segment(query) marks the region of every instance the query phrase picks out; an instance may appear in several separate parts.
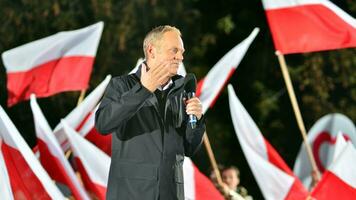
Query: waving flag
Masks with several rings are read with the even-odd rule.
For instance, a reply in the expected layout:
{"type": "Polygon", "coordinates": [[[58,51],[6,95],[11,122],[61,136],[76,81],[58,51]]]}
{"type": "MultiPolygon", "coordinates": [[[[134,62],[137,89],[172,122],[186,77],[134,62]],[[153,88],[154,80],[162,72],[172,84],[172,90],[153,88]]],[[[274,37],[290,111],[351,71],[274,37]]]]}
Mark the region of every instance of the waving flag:
{"type": "Polygon", "coordinates": [[[69,187],[74,197],[77,199],[89,200],[90,199],[81,185],[74,171],[70,165],[63,152],[45,118],[42,112],[37,103],[34,95],[31,95],[31,107],[33,114],[36,133],[38,140],[39,149],[41,162],[44,167],[54,180],[59,182],[69,187]]]}
{"type": "Polygon", "coordinates": [[[352,47],[356,47],[356,20],[328,0],[262,0],[274,42],[275,48],[284,54],[309,52],[345,48],[352,47]]]}
{"type": "Polygon", "coordinates": [[[231,85],[228,85],[230,110],[231,115],[238,140],[258,184],[263,194],[265,199],[278,200],[295,200],[306,199],[308,193],[298,178],[295,177],[292,172],[279,155],[263,136],[251,117],[245,109],[237,97],[231,85]]]}
{"type": "Polygon", "coordinates": [[[313,190],[312,195],[314,199],[321,200],[338,199],[347,200],[352,200],[356,198],[356,161],[355,159],[356,155],[356,151],[353,145],[349,142],[343,146],[345,146],[341,152],[339,152],[337,157],[323,175],[321,179],[313,190]]]}
{"type": "Polygon", "coordinates": [[[103,21],[95,24],[78,30],[62,32],[56,34],[42,39],[31,42],[7,51],[2,54],[3,61],[7,74],[8,106],[11,106],[23,100],[29,99],[32,92],[39,97],[46,97],[64,91],[82,90],[87,88],[95,57],[101,35],[103,28],[103,21]]]}
{"type": "MultiPolygon", "coordinates": [[[[111,75],[108,75],[105,79],[105,80],[100,83],[85,99],[64,118],[70,127],[71,127],[76,130],[80,130],[90,117],[91,114],[94,110],[101,98],[111,78],[111,75]]],[[[69,147],[69,145],[61,123],[60,123],[54,128],[54,133],[62,148],[65,152],[69,147]]],[[[104,136],[97,134],[98,140],[108,140],[107,138],[112,136],[104,136]]],[[[111,142],[109,145],[111,146],[111,142]]]]}
{"type": "Polygon", "coordinates": [[[248,49],[254,39],[259,32],[259,28],[255,28],[249,36],[243,41],[232,49],[219,60],[208,73],[205,78],[199,81],[197,88],[197,95],[201,101],[203,106],[203,113],[205,113],[209,107],[213,106],[213,104],[218,96],[219,92],[221,91],[228,80],[232,75],[238,66],[248,49]]]}
{"type": "Polygon", "coordinates": [[[65,132],[69,140],[79,172],[80,172],[85,187],[97,197],[97,199],[104,200],[106,199],[106,193],[109,171],[111,161],[110,157],[73,130],[63,119],[62,124],[65,132]]]}
{"type": "Polygon", "coordinates": [[[183,166],[184,176],[184,186],[185,200],[224,200],[224,198],[216,188],[211,181],[211,180],[201,173],[191,160],[190,158],[186,157],[185,157],[183,166]]]}
{"type": "Polygon", "coordinates": [[[88,116],[83,122],[77,129],[77,131],[80,135],[84,137],[89,141],[108,155],[111,156],[112,152],[111,146],[112,142],[112,134],[104,135],[102,135],[96,130],[95,125],[95,112],[97,109],[99,105],[93,110],[93,111],[88,114],[88,116]]]}
{"type": "MultiPolygon", "coordinates": [[[[333,113],[322,117],[315,123],[309,131],[307,140],[311,147],[317,165],[320,171],[324,172],[330,165],[334,156],[334,152],[337,134],[341,132],[341,133],[347,141],[351,141],[356,147],[356,128],[353,122],[347,116],[337,113],[333,113]]],[[[311,175],[312,167],[309,160],[304,143],[303,143],[300,148],[298,155],[295,162],[293,170],[296,176],[298,176],[305,186],[309,188],[311,181],[311,175]]]]}
{"type": "Polygon", "coordinates": [[[4,158],[10,181],[12,191],[15,199],[40,199],[44,200],[57,199],[65,199],[65,198],[58,189],[50,178],[18,131],[1,106],[0,107],[0,138],[4,139],[1,145],[1,152],[4,158]]]}
{"type": "MultiPolygon", "coordinates": [[[[7,171],[4,159],[2,154],[0,150],[0,199],[5,200],[13,200],[13,196],[10,183],[9,176],[7,172],[7,171]]],[[[1,137],[0,135],[0,147],[2,146],[2,142],[1,137]]]]}

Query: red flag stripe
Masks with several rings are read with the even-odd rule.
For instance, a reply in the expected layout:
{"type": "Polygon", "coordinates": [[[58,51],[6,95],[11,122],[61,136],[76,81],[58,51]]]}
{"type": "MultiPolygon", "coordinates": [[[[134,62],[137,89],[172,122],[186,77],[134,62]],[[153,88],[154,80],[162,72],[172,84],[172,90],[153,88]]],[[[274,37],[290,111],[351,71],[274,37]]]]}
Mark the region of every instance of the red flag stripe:
{"type": "Polygon", "coordinates": [[[5,162],[8,172],[10,178],[10,182],[13,194],[15,199],[39,199],[44,200],[48,199],[49,200],[51,199],[44,188],[41,182],[33,172],[24,159],[21,153],[17,150],[3,142],[1,146],[1,150],[3,154],[5,162]]]}
{"type": "Polygon", "coordinates": [[[83,164],[78,157],[75,157],[75,162],[77,166],[79,172],[80,172],[84,185],[85,186],[87,190],[92,192],[91,195],[94,195],[97,199],[104,200],[106,199],[106,187],[99,184],[95,184],[93,180],[92,181],[87,173],[85,168],[83,164]]]}
{"type": "Polygon", "coordinates": [[[303,5],[305,6],[300,6],[277,9],[266,10],[266,13],[276,49],[285,54],[291,53],[308,52],[343,48],[356,47],[356,29],[342,19],[328,8],[322,5],[303,5]]]}
{"type": "Polygon", "coordinates": [[[20,72],[8,73],[7,82],[8,96],[8,106],[11,106],[22,100],[26,100],[30,98],[30,93],[35,93],[39,97],[46,97],[63,91],[74,90],[79,90],[87,88],[94,60],[94,57],[82,56],[74,56],[72,57],[64,57],[60,59],[50,61],[28,71],[20,72]]]}

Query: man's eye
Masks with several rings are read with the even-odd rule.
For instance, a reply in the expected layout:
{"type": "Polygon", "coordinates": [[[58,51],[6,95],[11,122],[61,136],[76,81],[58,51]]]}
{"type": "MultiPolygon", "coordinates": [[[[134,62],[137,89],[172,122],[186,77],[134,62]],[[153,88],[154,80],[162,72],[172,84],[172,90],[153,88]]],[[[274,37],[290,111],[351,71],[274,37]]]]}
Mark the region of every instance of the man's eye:
{"type": "Polygon", "coordinates": [[[177,50],[179,49],[176,48],[172,49],[172,51],[173,53],[177,53],[179,51],[177,50]]]}

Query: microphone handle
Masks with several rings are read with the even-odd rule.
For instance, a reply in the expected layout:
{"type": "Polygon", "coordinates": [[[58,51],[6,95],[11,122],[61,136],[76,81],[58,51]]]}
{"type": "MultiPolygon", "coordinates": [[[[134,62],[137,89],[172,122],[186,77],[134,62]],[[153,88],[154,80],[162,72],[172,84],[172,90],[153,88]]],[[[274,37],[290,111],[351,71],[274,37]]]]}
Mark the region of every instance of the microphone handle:
{"type": "MultiPolygon", "coordinates": [[[[191,114],[189,116],[189,122],[191,126],[192,129],[196,128],[197,118],[195,115],[191,114]]],[[[188,96],[188,99],[192,99],[191,98],[195,97],[195,92],[189,92],[187,96],[188,96]]]]}

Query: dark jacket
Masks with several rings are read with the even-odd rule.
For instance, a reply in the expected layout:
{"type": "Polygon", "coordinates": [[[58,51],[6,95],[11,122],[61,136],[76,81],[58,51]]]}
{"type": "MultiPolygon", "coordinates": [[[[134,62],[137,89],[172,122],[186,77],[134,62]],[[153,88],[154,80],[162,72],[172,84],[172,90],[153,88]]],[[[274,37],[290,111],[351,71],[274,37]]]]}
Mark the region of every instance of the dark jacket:
{"type": "Polygon", "coordinates": [[[163,101],[159,101],[156,96],[140,84],[140,75],[141,69],[139,68],[136,74],[126,75],[113,78],[107,88],[99,108],[96,113],[95,119],[95,124],[98,131],[104,134],[113,133],[112,140],[112,157],[108,184],[107,199],[124,200],[167,200],[184,199],[183,176],[183,164],[184,156],[191,156],[201,144],[203,134],[205,130],[205,126],[203,118],[199,120],[196,129],[190,129],[183,99],[184,91],[184,78],[178,75],[172,78],[173,84],[168,91],[163,101]]]}

